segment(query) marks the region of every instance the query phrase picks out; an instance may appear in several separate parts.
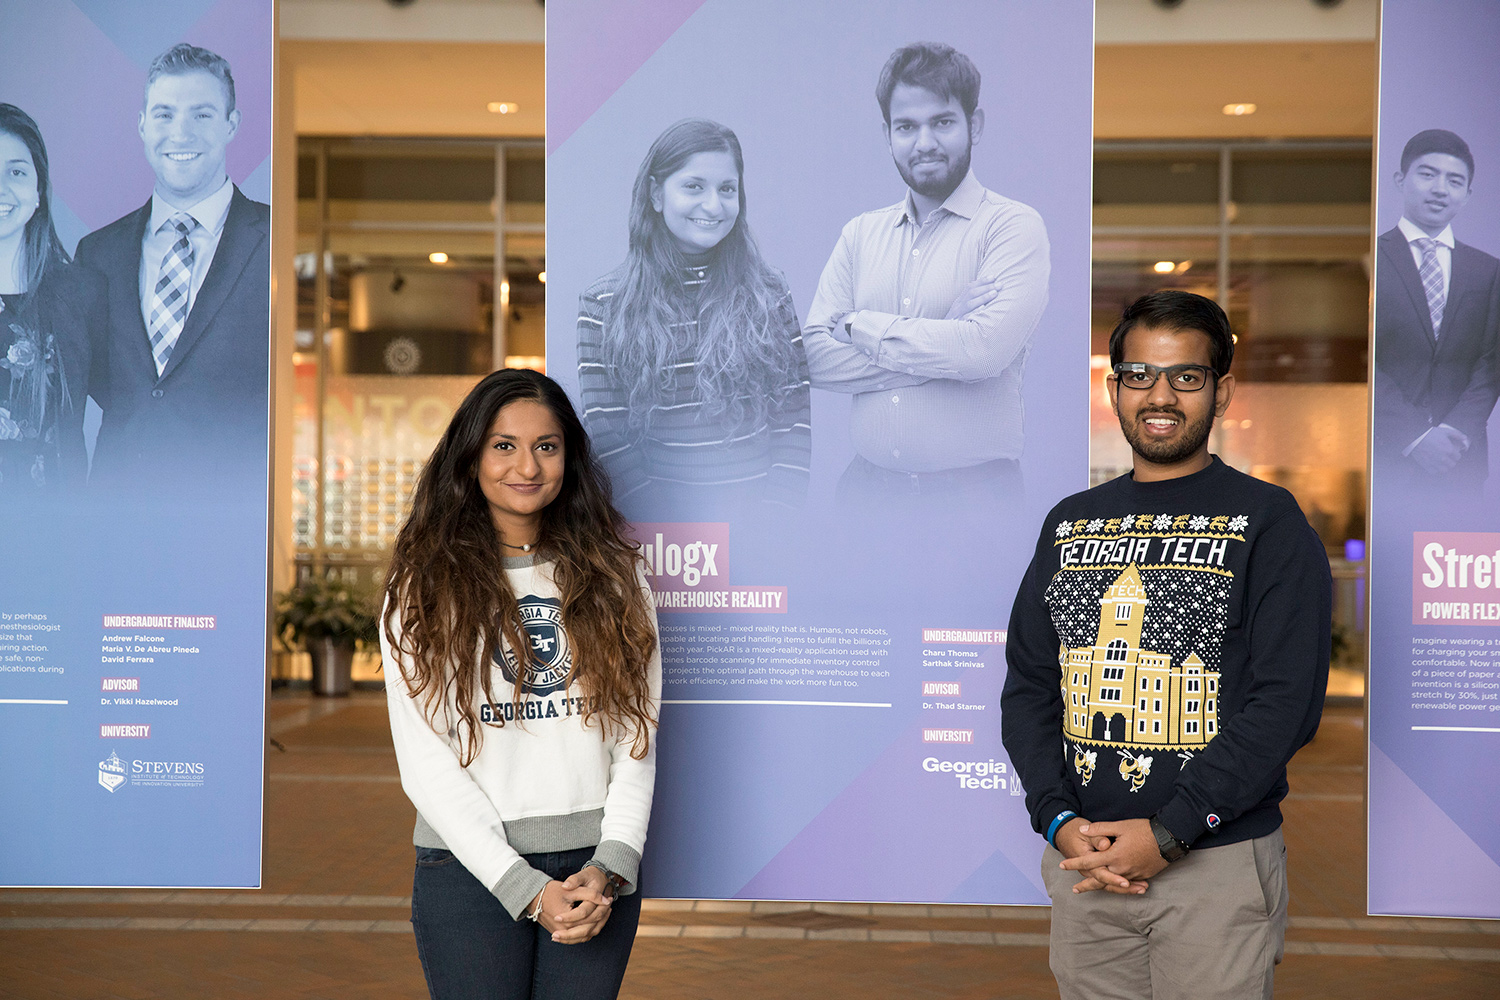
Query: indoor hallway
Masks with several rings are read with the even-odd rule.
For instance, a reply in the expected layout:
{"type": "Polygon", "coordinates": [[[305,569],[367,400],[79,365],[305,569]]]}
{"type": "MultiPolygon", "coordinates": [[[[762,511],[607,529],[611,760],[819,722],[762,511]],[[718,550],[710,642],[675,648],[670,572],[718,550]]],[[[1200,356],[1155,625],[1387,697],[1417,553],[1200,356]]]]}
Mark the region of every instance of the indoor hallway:
{"type": "MultiPolygon", "coordinates": [[[[189,998],[421,1000],[426,994],[408,920],[412,810],[399,787],[382,695],[359,691],[350,699],[314,700],[303,693],[279,693],[270,704],[270,735],[284,750],[268,747],[265,889],[258,891],[0,890],[0,997],[30,1000],[189,998]]],[[[648,900],[622,997],[632,1000],[725,1000],[742,997],[889,998],[1042,998],[1057,995],[1046,963],[1047,911],[1043,908],[774,903],[648,900]]],[[[1276,977],[1278,998],[1406,998],[1491,996],[1500,973],[1500,921],[1370,919],[1364,916],[1363,718],[1358,706],[1330,707],[1319,736],[1293,763],[1286,812],[1292,898],[1287,956],[1276,977]]]]}

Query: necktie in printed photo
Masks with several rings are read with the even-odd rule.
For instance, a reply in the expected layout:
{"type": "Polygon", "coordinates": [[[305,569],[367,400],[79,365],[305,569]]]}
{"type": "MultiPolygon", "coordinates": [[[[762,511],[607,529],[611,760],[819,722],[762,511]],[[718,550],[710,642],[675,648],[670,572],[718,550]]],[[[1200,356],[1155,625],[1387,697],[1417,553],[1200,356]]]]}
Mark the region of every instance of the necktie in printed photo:
{"type": "Polygon", "coordinates": [[[1428,303],[1434,336],[1438,337],[1446,302],[1446,298],[1443,286],[1444,278],[1442,269],[1437,257],[1438,240],[1430,238],[1420,238],[1414,241],[1422,255],[1420,275],[1428,303]]]}
{"type": "Polygon", "coordinates": [[[178,234],[178,238],[163,257],[157,282],[153,292],[148,324],[148,331],[158,377],[164,372],[176,343],[184,327],[188,311],[194,254],[189,235],[198,223],[189,213],[177,212],[163,224],[162,230],[172,227],[178,234]]]}

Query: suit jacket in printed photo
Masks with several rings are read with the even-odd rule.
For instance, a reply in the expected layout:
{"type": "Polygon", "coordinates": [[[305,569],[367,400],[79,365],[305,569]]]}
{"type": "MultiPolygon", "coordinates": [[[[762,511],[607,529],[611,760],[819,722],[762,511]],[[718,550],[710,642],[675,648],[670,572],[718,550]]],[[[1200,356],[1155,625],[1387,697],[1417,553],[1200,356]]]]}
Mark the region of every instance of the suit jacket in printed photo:
{"type": "Polygon", "coordinates": [[[1444,423],[1467,435],[1471,444],[1447,480],[1475,487],[1483,483],[1487,472],[1486,425],[1500,392],[1500,260],[1460,241],[1453,247],[1450,286],[1438,335],[1434,335],[1426,294],[1406,238],[1396,227],[1378,237],[1374,395],[1374,438],[1376,462],[1395,475],[1425,477],[1403,451],[1429,428],[1444,423]]]}
{"type": "Polygon", "coordinates": [[[102,342],[95,345],[88,392],[104,410],[89,480],[112,488],[181,489],[222,479],[263,476],[267,459],[269,340],[269,206],[246,198],[236,186],[213,259],[164,371],[158,377],[140,303],[141,248],[152,203],[85,237],[78,247],[77,261],[105,276],[108,284],[108,318],[102,342]]]}

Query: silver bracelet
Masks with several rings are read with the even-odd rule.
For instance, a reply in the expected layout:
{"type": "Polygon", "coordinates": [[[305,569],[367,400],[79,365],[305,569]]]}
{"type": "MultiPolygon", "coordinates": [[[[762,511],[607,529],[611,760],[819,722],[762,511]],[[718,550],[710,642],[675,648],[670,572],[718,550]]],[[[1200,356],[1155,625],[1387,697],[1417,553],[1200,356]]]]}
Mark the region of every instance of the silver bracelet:
{"type": "Polygon", "coordinates": [[[543,889],[538,895],[534,906],[524,913],[524,918],[529,920],[535,923],[539,923],[540,912],[545,890],[545,885],[543,889]]]}

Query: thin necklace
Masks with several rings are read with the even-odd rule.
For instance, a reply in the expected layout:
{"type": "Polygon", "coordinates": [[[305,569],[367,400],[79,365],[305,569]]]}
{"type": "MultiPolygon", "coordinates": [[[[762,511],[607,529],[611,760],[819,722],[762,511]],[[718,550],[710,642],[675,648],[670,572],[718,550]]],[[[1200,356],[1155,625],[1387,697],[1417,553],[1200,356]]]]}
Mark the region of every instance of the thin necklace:
{"type": "Polygon", "coordinates": [[[499,543],[504,547],[513,549],[517,549],[523,552],[527,553],[531,552],[534,547],[535,543],[530,543],[519,545],[513,545],[502,541],[499,543]]]}

